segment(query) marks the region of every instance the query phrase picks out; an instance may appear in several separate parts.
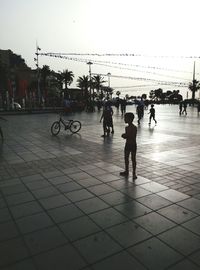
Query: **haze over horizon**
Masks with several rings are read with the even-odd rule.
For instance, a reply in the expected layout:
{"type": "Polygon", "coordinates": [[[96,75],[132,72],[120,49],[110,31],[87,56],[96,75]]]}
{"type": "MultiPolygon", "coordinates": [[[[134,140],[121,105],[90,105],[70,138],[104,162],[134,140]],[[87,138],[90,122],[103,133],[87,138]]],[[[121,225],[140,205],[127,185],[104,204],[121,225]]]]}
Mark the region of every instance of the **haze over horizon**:
{"type": "Polygon", "coordinates": [[[48,65],[55,71],[66,69],[72,70],[75,76],[72,86],[76,86],[78,76],[88,75],[88,69],[87,60],[93,61],[92,73],[103,74],[107,80],[106,74],[111,72],[110,86],[122,92],[136,94],[146,92],[152,89],[161,87],[164,91],[172,89],[179,89],[184,96],[188,90],[187,87],[179,87],[172,85],[160,85],[157,81],[189,83],[192,79],[193,65],[196,60],[196,79],[199,80],[200,69],[199,58],[192,58],[191,56],[199,57],[200,39],[197,30],[199,13],[197,0],[170,0],[164,1],[154,0],[150,1],[146,0],[127,0],[121,1],[107,0],[61,0],[57,1],[49,0],[37,0],[33,1],[17,0],[1,0],[0,21],[2,26],[1,33],[1,44],[0,49],[10,49],[24,58],[28,66],[35,68],[34,60],[37,42],[43,53],[49,52],[66,53],[77,53],[78,61],[39,56],[39,66],[48,65]],[[92,56],[93,53],[106,54],[135,54],[141,56],[92,56]],[[85,53],[91,54],[86,56],[80,55],[85,53]],[[111,76],[122,76],[117,78],[111,76]]]}

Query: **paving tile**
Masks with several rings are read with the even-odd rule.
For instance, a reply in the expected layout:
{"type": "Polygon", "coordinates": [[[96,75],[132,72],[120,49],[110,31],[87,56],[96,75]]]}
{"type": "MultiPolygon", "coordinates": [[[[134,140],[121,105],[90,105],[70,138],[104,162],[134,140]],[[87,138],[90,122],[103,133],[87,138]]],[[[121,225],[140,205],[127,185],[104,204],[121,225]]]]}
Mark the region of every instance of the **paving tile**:
{"type": "Polygon", "coordinates": [[[85,189],[81,189],[79,190],[78,190],[66,193],[65,195],[69,200],[73,202],[77,202],[82,200],[87,199],[94,197],[94,195],[92,193],[85,189]]]}
{"type": "Polygon", "coordinates": [[[26,192],[27,190],[26,186],[22,184],[16,184],[18,185],[6,186],[1,188],[1,192],[6,196],[14,194],[23,193],[21,192],[26,192]]]}
{"type": "Polygon", "coordinates": [[[90,187],[102,184],[102,183],[101,181],[96,179],[97,178],[89,177],[87,179],[77,180],[75,181],[83,187],[90,187]]]}
{"type": "Polygon", "coordinates": [[[194,262],[200,267],[200,250],[196,252],[189,256],[190,259],[194,262]]]}
{"type": "Polygon", "coordinates": [[[75,249],[75,248],[68,244],[57,248],[52,250],[45,253],[40,254],[34,257],[34,260],[36,264],[37,268],[37,270],[45,270],[43,269],[53,270],[57,269],[62,270],[70,269],[77,270],[82,269],[86,264],[82,258],[79,254],[75,249]]]}
{"type": "Polygon", "coordinates": [[[60,194],[60,190],[59,192],[55,187],[51,186],[46,187],[41,189],[33,190],[32,193],[37,199],[45,198],[56,195],[60,194]]]}
{"type": "Polygon", "coordinates": [[[160,239],[184,255],[188,255],[200,249],[200,237],[189,231],[179,226],[174,228],[173,228],[159,235],[158,238],[160,239]]]}
{"type": "Polygon", "coordinates": [[[59,225],[60,228],[66,236],[70,241],[74,241],[80,239],[89,235],[92,234],[96,233],[101,230],[91,219],[86,216],[83,216],[67,222],[63,223],[59,225]]]}
{"type": "Polygon", "coordinates": [[[35,200],[34,199],[33,195],[29,192],[22,192],[24,193],[14,194],[6,197],[6,200],[9,206],[15,205],[31,201],[35,200]]]}
{"type": "Polygon", "coordinates": [[[1,223],[11,220],[12,218],[10,214],[9,210],[6,206],[5,208],[0,208],[0,223],[1,223]]]}
{"type": "Polygon", "coordinates": [[[63,233],[56,227],[49,227],[51,228],[46,228],[42,230],[37,231],[26,235],[25,234],[24,239],[32,255],[33,255],[52,249],[65,244],[68,242],[63,233]]]}
{"type": "Polygon", "coordinates": [[[166,190],[169,188],[165,186],[155,182],[151,181],[151,182],[146,183],[139,186],[151,192],[156,193],[161,191],[166,190]]]}
{"type": "Polygon", "coordinates": [[[198,270],[199,268],[200,267],[196,265],[190,261],[186,259],[185,259],[180,262],[171,267],[167,268],[170,270],[189,270],[187,269],[194,270],[198,270]]]}
{"type": "Polygon", "coordinates": [[[79,183],[74,182],[71,182],[63,184],[57,186],[57,187],[61,192],[65,193],[76,190],[82,189],[81,185],[77,184],[79,183]]]}
{"type": "Polygon", "coordinates": [[[130,188],[136,185],[133,184],[135,183],[129,182],[131,181],[126,181],[123,179],[119,179],[106,183],[110,186],[116,189],[122,191],[130,188]]]}
{"type": "Polygon", "coordinates": [[[106,202],[108,204],[112,206],[118,205],[124,203],[128,202],[132,200],[133,199],[127,196],[127,195],[122,193],[119,191],[115,191],[113,192],[99,196],[99,198],[106,202]]]}
{"type": "Polygon", "coordinates": [[[157,195],[158,195],[170,201],[175,203],[178,202],[182,201],[189,198],[189,196],[179,192],[172,189],[167,189],[169,190],[162,191],[157,193],[157,195]]]}
{"type": "Polygon", "coordinates": [[[145,215],[146,214],[152,211],[148,208],[141,204],[136,201],[129,201],[131,202],[121,204],[114,207],[117,210],[122,214],[128,217],[129,218],[134,218],[145,215]]]}
{"type": "Polygon", "coordinates": [[[178,203],[178,205],[183,206],[183,207],[192,211],[198,214],[200,214],[200,200],[194,198],[190,198],[188,199],[187,199],[178,203]]]}
{"type": "Polygon", "coordinates": [[[161,208],[165,207],[172,204],[173,203],[161,197],[156,194],[151,194],[141,198],[137,198],[137,201],[141,203],[149,208],[153,210],[157,210],[161,208]]]}
{"type": "Polygon", "coordinates": [[[94,263],[111,255],[118,252],[122,249],[115,241],[104,232],[100,232],[100,233],[95,234],[74,242],[74,246],[78,249],[81,255],[85,258],[87,262],[92,263],[94,263]]]}
{"type": "Polygon", "coordinates": [[[145,196],[151,194],[151,192],[142,188],[143,187],[137,186],[132,186],[132,187],[124,189],[123,189],[120,191],[126,194],[130,197],[134,199],[140,198],[145,196]]]}
{"type": "Polygon", "coordinates": [[[188,229],[197,234],[200,235],[200,225],[199,227],[200,221],[200,216],[197,217],[191,220],[186,222],[183,224],[181,225],[188,229]]]}
{"type": "Polygon", "coordinates": [[[20,219],[17,219],[16,222],[22,234],[23,234],[35,231],[46,227],[54,225],[50,218],[46,213],[42,212],[33,215],[24,217],[20,219]]]}
{"type": "Polygon", "coordinates": [[[35,266],[34,265],[34,261],[33,263],[32,259],[28,259],[21,261],[4,268],[1,269],[4,270],[28,270],[26,269],[31,270],[36,270],[35,266]]]}
{"type": "Polygon", "coordinates": [[[12,221],[3,222],[5,223],[0,223],[0,241],[7,240],[18,236],[19,234],[18,229],[14,222],[11,220],[12,221]]]}
{"type": "Polygon", "coordinates": [[[52,184],[56,186],[57,185],[67,183],[72,181],[72,179],[65,175],[60,175],[62,176],[52,177],[54,178],[49,178],[48,181],[52,184]]]}
{"type": "Polygon", "coordinates": [[[4,199],[2,198],[0,198],[0,209],[6,207],[6,203],[4,199]]]}
{"type": "Polygon", "coordinates": [[[71,220],[73,219],[84,215],[82,211],[79,208],[72,204],[68,205],[67,205],[53,209],[49,210],[48,213],[54,221],[54,222],[59,223],[71,220]]]}
{"type": "Polygon", "coordinates": [[[49,171],[41,174],[46,178],[49,179],[49,178],[53,178],[58,176],[62,176],[64,174],[62,172],[58,170],[53,170],[55,171],[49,171]]]}
{"type": "Polygon", "coordinates": [[[102,210],[89,215],[91,219],[95,221],[96,225],[97,224],[104,229],[112,226],[118,224],[122,223],[126,221],[127,221],[127,217],[125,217],[125,216],[114,209],[112,208],[109,208],[102,210]]]}
{"type": "Polygon", "coordinates": [[[37,180],[39,181],[29,182],[24,184],[26,185],[28,189],[32,191],[33,190],[41,189],[47,187],[51,186],[50,185],[50,183],[46,180],[37,180]]]}
{"type": "Polygon", "coordinates": [[[26,183],[34,181],[36,181],[44,179],[44,177],[40,174],[36,174],[32,175],[21,177],[22,182],[26,183]]]}
{"type": "Polygon", "coordinates": [[[87,189],[97,196],[109,193],[115,191],[115,189],[111,187],[106,184],[99,184],[101,185],[97,185],[90,187],[87,188],[87,189]]]}
{"type": "Polygon", "coordinates": [[[148,231],[155,235],[170,229],[171,228],[175,226],[175,223],[172,222],[166,218],[154,212],[152,212],[140,217],[134,219],[134,223],[135,222],[140,225],[148,231]]]}
{"type": "Polygon", "coordinates": [[[80,180],[87,179],[89,176],[90,175],[85,172],[76,172],[78,173],[69,174],[69,177],[74,180],[80,180]]]}
{"type": "Polygon", "coordinates": [[[196,214],[180,206],[174,204],[167,207],[161,209],[157,211],[160,214],[179,224],[184,223],[184,222],[193,218],[197,215],[196,214]]]}
{"type": "Polygon", "coordinates": [[[40,199],[39,201],[43,207],[47,210],[53,208],[59,207],[65,205],[70,204],[70,201],[62,194],[58,194],[60,195],[56,195],[51,197],[40,199]]]}
{"type": "Polygon", "coordinates": [[[182,257],[180,254],[169,247],[158,239],[156,238],[151,238],[144,242],[138,244],[128,249],[129,252],[134,255],[134,257],[138,259],[141,263],[145,265],[146,269],[158,270],[163,269],[168,269],[168,267],[181,259],[182,257]]]}
{"type": "Polygon", "coordinates": [[[19,238],[15,238],[10,240],[1,242],[0,245],[0,267],[7,266],[5,265],[11,264],[23,259],[27,258],[29,255],[28,251],[25,245],[23,240],[19,238]]]}
{"type": "Polygon", "coordinates": [[[115,176],[117,175],[106,173],[108,174],[97,175],[96,178],[100,180],[105,183],[106,183],[116,180],[120,178],[120,176],[115,176]]]}
{"type": "Polygon", "coordinates": [[[121,245],[125,248],[129,247],[147,239],[151,237],[152,235],[148,232],[146,231],[135,223],[131,221],[128,221],[121,224],[113,226],[113,227],[106,229],[106,233],[107,231],[112,237],[114,239],[121,245]]]}
{"type": "Polygon", "coordinates": [[[90,213],[98,211],[109,207],[109,205],[102,200],[98,198],[92,198],[79,202],[76,203],[76,204],[81,210],[87,214],[91,214],[90,213]]]}
{"type": "Polygon", "coordinates": [[[135,269],[139,270],[143,270],[147,269],[145,268],[133,257],[125,251],[118,253],[117,254],[110,257],[92,266],[94,270],[113,270],[113,269],[117,270],[121,270],[122,268],[127,270],[131,270],[135,269]]]}
{"type": "Polygon", "coordinates": [[[14,218],[16,219],[30,215],[43,211],[42,207],[35,201],[31,201],[33,202],[29,202],[14,206],[10,207],[10,210],[14,218]]]}

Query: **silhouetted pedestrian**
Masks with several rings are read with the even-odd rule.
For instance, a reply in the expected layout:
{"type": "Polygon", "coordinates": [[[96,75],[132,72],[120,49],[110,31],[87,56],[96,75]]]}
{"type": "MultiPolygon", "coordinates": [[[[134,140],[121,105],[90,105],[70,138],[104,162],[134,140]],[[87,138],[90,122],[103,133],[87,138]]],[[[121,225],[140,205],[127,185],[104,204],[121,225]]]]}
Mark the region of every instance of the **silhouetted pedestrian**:
{"type": "Polygon", "coordinates": [[[136,156],[137,146],[136,141],[137,131],[137,127],[132,123],[134,119],[134,114],[132,113],[125,113],[124,120],[128,125],[129,126],[125,127],[125,133],[121,135],[122,137],[122,138],[126,139],[126,142],[124,150],[125,169],[125,171],[119,173],[123,176],[128,176],[129,174],[129,157],[131,153],[132,166],[133,170],[133,180],[136,179],[137,179],[136,172],[136,156]]]}
{"type": "Polygon", "coordinates": [[[187,114],[187,103],[186,100],[183,104],[183,109],[182,114],[184,114],[184,112],[186,116],[187,114]]]}
{"type": "Polygon", "coordinates": [[[198,102],[197,107],[197,113],[199,117],[200,109],[200,102],[198,102]]]}
{"type": "Polygon", "coordinates": [[[183,114],[182,113],[182,110],[183,106],[182,102],[180,102],[179,107],[179,115],[183,114]]]}
{"type": "Polygon", "coordinates": [[[101,122],[103,118],[103,133],[102,137],[106,137],[106,133],[108,136],[110,132],[110,127],[111,129],[111,133],[114,133],[113,121],[112,117],[113,113],[112,107],[108,104],[105,104],[102,115],[100,121],[101,122]]]}
{"type": "Polygon", "coordinates": [[[140,103],[139,103],[136,109],[136,110],[138,117],[138,125],[140,125],[140,120],[142,119],[144,112],[144,108],[142,104],[140,103]]]}
{"type": "Polygon", "coordinates": [[[154,106],[152,103],[149,113],[150,114],[149,121],[149,126],[151,124],[151,120],[153,117],[153,119],[156,125],[157,123],[157,122],[155,118],[155,111],[154,106]]]}
{"type": "Polygon", "coordinates": [[[121,100],[120,104],[121,102],[121,111],[122,115],[124,115],[126,111],[126,99],[124,98],[125,99],[121,100]]]}

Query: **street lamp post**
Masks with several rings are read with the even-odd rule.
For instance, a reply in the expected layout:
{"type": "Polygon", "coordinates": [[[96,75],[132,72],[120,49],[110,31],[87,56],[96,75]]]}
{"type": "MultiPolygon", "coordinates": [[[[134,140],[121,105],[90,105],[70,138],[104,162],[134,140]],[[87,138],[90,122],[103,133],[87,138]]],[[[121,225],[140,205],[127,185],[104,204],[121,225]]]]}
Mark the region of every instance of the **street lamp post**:
{"type": "Polygon", "coordinates": [[[37,84],[38,96],[39,104],[41,99],[40,83],[40,78],[39,63],[39,51],[42,49],[40,48],[39,47],[36,43],[36,54],[35,52],[36,58],[34,58],[35,63],[36,61],[37,73],[37,84]]]}
{"type": "Polygon", "coordinates": [[[94,64],[90,61],[86,63],[89,65],[89,80],[90,94],[90,101],[91,99],[91,86],[92,82],[90,81],[92,80],[91,75],[91,65],[94,64]]]}
{"type": "Polygon", "coordinates": [[[110,89],[110,79],[111,73],[109,73],[111,72],[107,73],[108,79],[108,86],[110,89]]]}
{"type": "MultiPolygon", "coordinates": [[[[109,73],[111,72],[107,73],[108,79],[108,91],[111,91],[110,90],[110,79],[111,73],[109,73]]],[[[109,98],[108,92],[107,93],[107,98],[109,98]]]]}

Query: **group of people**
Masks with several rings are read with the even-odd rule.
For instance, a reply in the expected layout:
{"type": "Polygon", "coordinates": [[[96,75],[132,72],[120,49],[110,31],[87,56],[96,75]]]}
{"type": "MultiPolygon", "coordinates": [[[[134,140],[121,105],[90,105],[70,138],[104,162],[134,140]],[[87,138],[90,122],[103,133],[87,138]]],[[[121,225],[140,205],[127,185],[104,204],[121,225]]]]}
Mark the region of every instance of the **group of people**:
{"type": "MultiPolygon", "coordinates": [[[[126,140],[124,151],[125,169],[122,173],[121,171],[119,175],[127,177],[129,174],[129,158],[131,154],[132,167],[133,171],[132,176],[133,180],[137,179],[136,170],[136,154],[137,146],[136,142],[137,128],[133,123],[134,118],[134,114],[130,112],[126,113],[124,113],[124,122],[129,125],[125,127],[125,133],[121,134],[122,138],[126,140]]],[[[100,119],[100,123],[103,119],[103,133],[102,137],[107,137],[110,133],[114,134],[113,120],[112,115],[113,117],[113,110],[110,103],[108,101],[104,106],[103,112],[100,119]]],[[[140,121],[144,114],[144,106],[143,109],[141,104],[138,104],[136,111],[138,115],[138,126],[140,123],[140,121]]],[[[152,119],[153,119],[156,125],[157,122],[155,118],[155,109],[153,103],[149,111],[150,116],[149,117],[149,126],[151,123],[152,119]]]]}

